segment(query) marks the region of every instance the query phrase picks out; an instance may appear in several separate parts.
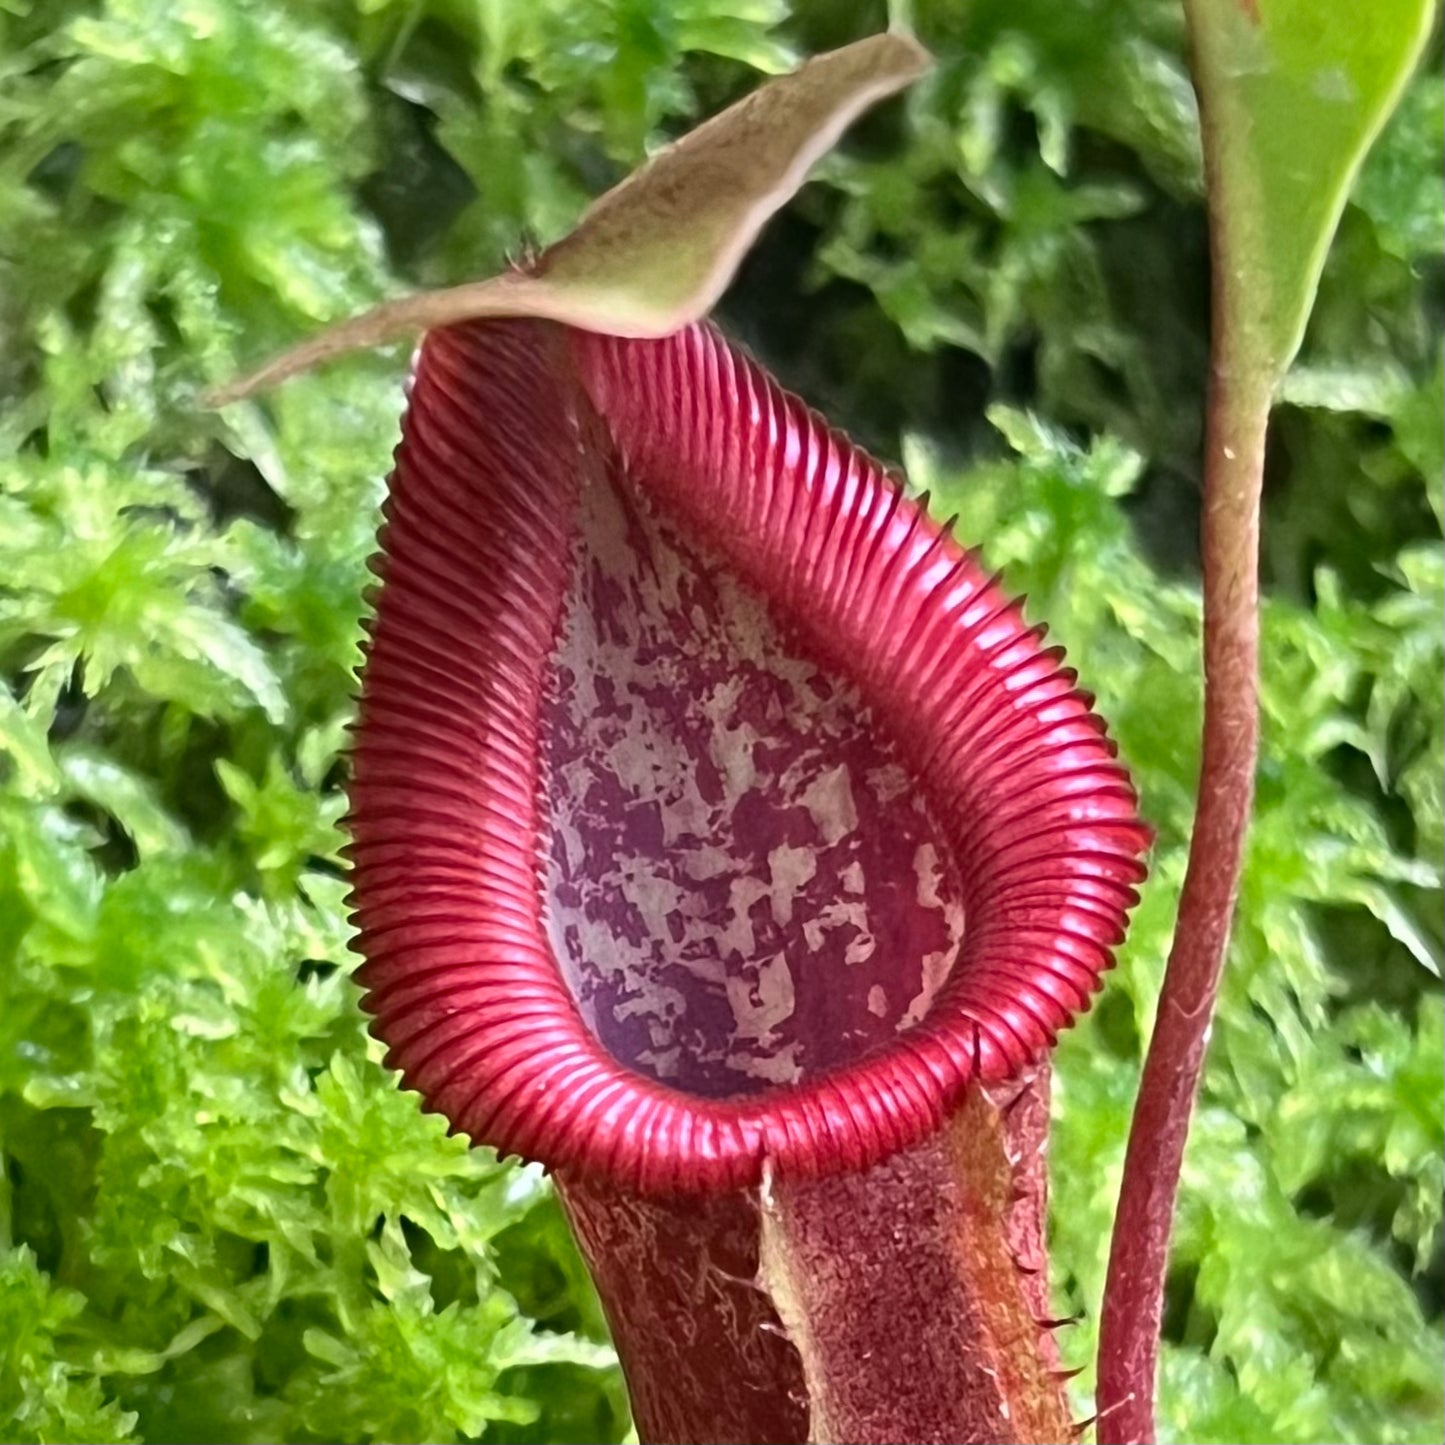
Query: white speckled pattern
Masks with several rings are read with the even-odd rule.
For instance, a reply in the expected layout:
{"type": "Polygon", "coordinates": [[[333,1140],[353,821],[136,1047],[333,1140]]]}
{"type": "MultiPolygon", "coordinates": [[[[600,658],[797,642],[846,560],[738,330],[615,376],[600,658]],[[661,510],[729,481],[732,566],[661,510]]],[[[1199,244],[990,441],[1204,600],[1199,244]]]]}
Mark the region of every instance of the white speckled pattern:
{"type": "Polygon", "coordinates": [[[964,923],[957,871],[925,804],[855,690],[794,650],[761,599],[656,517],[623,479],[588,484],[580,510],[575,577],[554,667],[543,733],[552,827],[545,896],[552,945],[590,1026],[615,1057],[690,1092],[718,1097],[796,1081],[807,1072],[842,1062],[922,1018],[958,955],[964,923]]]}

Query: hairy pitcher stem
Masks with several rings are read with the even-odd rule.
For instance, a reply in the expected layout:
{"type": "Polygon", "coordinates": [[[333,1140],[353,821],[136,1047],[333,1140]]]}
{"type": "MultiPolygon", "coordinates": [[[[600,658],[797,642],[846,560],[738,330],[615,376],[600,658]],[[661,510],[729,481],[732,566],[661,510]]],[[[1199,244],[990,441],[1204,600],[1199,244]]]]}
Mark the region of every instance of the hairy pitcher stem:
{"type": "Polygon", "coordinates": [[[1234,364],[1230,333],[1216,306],[1216,355],[1208,401],[1202,534],[1204,713],[1198,804],[1176,927],[1129,1138],[1102,1308],[1098,1398],[1100,1445],[1139,1445],[1154,1439],[1155,1387],[1162,1305],[1172,1222],[1185,1144],[1233,917],[1252,802],[1258,741],[1259,521],[1266,434],[1274,375],[1234,364]]]}
{"type": "Polygon", "coordinates": [[[1049,1319],[1046,1249],[1048,1083],[1043,1069],[1001,1105],[974,1088],[938,1133],[867,1170],[811,1180],[772,1178],[761,1187],[696,1198],[646,1198],[562,1175],[561,1194],[612,1326],[643,1442],[737,1442],[748,1445],[900,1441],[1050,1445],[1073,1438],[1053,1331],[1062,1321],[1049,1319]]]}

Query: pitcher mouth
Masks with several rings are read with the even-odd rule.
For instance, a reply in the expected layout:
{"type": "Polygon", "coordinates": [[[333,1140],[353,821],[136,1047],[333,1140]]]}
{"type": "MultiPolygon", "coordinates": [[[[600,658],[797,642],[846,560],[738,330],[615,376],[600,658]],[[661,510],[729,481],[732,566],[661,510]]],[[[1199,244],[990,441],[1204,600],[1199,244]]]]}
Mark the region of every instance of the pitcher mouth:
{"type": "Polygon", "coordinates": [[[706,548],[688,542],[620,466],[588,480],[577,501],[572,577],[540,722],[542,842],[547,854],[542,916],[554,953],[589,1029],[619,1062],[701,1099],[740,1097],[847,1065],[923,1019],[958,957],[963,930],[963,883],[952,841],[853,683],[810,650],[805,635],[706,548]]]}
{"type": "Polygon", "coordinates": [[[474,323],[431,334],[418,361],[386,515],[352,786],[354,892],[367,1007],[405,1082],[470,1137],[549,1166],[655,1193],[748,1185],[764,1167],[806,1175],[863,1167],[929,1133],[972,1081],[1005,1079],[1038,1058],[1089,1001],[1123,933],[1148,842],[1130,782],[1074,674],[981,568],[891,477],[705,326],[656,342],[624,341],[530,321],[474,323]]]}

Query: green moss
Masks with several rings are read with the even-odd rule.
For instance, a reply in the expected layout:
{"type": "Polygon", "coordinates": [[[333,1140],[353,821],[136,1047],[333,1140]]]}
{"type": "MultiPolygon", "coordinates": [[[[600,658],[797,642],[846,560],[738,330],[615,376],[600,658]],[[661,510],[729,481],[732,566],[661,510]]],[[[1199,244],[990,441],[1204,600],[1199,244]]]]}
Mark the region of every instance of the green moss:
{"type": "MultiPolygon", "coordinates": [[[[873,29],[883,16],[827,0],[592,0],[527,6],[214,0],[37,0],[0,30],[0,1157],[0,1435],[27,1440],[618,1440],[626,1415],[598,1312],[545,1184],[447,1140],[381,1068],[354,1004],[338,861],[339,749],[350,714],[364,564],[401,403],[401,356],[352,359],[221,419],[191,404],[201,387],[401,285],[484,275],[530,236],[552,239],[643,150],[803,50],[873,29]]],[[[1241,915],[1187,1167],[1163,1396],[1167,1434],[1187,1440],[1427,1440],[1440,1434],[1441,956],[1440,117],[1437,82],[1421,81],[1371,162],[1337,243],[1269,463],[1264,763],[1241,915]]],[[[908,466],[1047,618],[1100,695],[1161,834],[1156,865],[1106,1011],[1067,1041],[1059,1068],[1055,1230],[1058,1287],[1074,1306],[1096,1308],[1129,1106],[1177,888],[1197,754],[1197,589],[1192,564],[1205,314],[1195,128],[1174,4],[1141,0],[1095,9],[916,0],[918,31],[943,60],[937,77],[871,119],[767,236],[726,307],[729,322],[837,420],[908,466]]],[[[1091,1353],[1088,1323],[1066,1347],[1074,1363],[1091,1353]]]]}

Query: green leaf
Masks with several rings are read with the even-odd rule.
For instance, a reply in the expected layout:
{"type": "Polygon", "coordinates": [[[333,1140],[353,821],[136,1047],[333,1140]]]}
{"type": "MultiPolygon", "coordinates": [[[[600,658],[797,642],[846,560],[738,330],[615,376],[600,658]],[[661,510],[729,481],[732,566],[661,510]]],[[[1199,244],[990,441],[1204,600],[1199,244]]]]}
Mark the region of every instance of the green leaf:
{"type": "Polygon", "coordinates": [[[65,1331],[82,1311],[85,1299],[73,1290],[57,1288],[37,1266],[33,1251],[0,1246],[0,1417],[10,1438],[66,1445],[100,1441],[123,1443],[141,1438],[133,1433],[137,1416],[104,1399],[98,1382],[70,1358],[64,1339],[65,1331]]]}
{"type": "Polygon", "coordinates": [[[72,795],[90,802],[111,815],[130,838],[141,858],[157,853],[182,851],[190,842],[187,830],[168,813],[152,783],[101,751],[81,744],[64,749],[60,757],[61,772],[72,795]]]}
{"type": "Polygon", "coordinates": [[[1372,148],[1361,175],[1353,200],[1371,219],[1385,248],[1405,261],[1445,251],[1445,92],[1436,77],[1422,77],[1412,84],[1377,145],[1372,148]]]}
{"type": "Polygon", "coordinates": [[[1220,318],[1226,333],[1234,333],[1238,365],[1271,381],[1281,376],[1299,348],[1326,252],[1361,162],[1404,89],[1434,21],[1432,0],[1382,0],[1365,11],[1347,0],[1193,0],[1189,7],[1195,45],[1195,76],[1200,95],[1217,249],[1215,274],[1224,282],[1220,318]]]}
{"type": "Polygon", "coordinates": [[[0,681],[0,752],[8,755],[20,785],[43,793],[54,791],[59,783],[59,775],[43,730],[18,703],[9,688],[0,681]]]}

